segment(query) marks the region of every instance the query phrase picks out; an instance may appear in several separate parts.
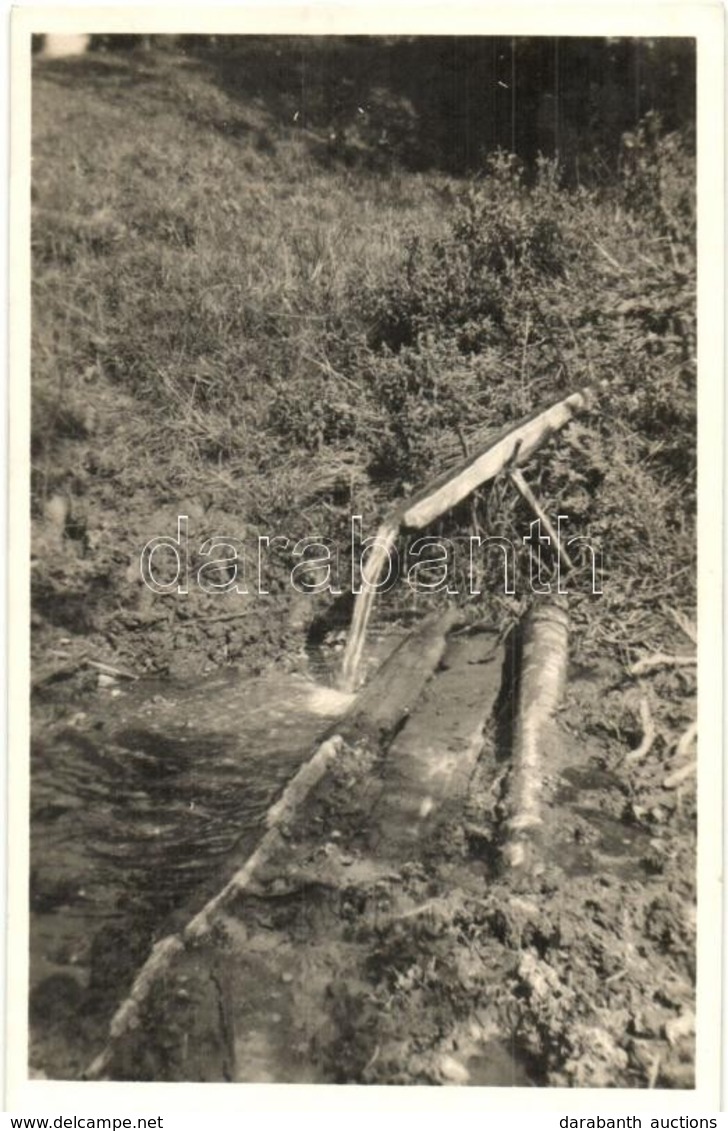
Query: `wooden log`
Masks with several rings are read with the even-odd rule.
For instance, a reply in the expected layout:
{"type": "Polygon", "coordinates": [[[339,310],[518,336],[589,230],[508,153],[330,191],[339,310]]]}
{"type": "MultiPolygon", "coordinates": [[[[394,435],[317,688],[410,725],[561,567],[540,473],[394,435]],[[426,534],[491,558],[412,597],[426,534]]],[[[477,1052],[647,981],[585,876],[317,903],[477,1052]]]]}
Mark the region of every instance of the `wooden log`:
{"type": "Polygon", "coordinates": [[[551,722],[565,685],[568,653],[568,615],[561,606],[551,601],[537,601],[525,617],[518,705],[512,745],[512,764],[508,786],[506,833],[503,855],[508,867],[519,867],[529,864],[533,855],[529,842],[532,831],[541,824],[541,790],[544,773],[543,760],[544,732],[551,722]]]}

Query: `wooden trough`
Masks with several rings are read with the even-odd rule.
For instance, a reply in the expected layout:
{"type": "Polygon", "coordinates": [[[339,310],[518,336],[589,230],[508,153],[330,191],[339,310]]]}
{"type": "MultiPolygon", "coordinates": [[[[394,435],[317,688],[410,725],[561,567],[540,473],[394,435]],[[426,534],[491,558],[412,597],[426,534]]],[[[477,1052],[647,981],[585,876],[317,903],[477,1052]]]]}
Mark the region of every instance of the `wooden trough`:
{"type": "MultiPolygon", "coordinates": [[[[391,548],[401,530],[422,530],[452,509],[485,483],[507,470],[516,472],[519,465],[526,462],[552,435],[561,429],[577,415],[593,407],[596,394],[594,387],[586,387],[539,410],[518,423],[487,439],[453,468],[443,473],[411,498],[400,503],[381,525],[376,536],[376,544],[362,576],[362,590],[357,599],[342,666],[342,684],[352,690],[356,685],[368,624],[377,590],[377,584],[391,548]]],[[[519,472],[516,480],[519,490],[524,490],[522,477],[519,472]]]]}

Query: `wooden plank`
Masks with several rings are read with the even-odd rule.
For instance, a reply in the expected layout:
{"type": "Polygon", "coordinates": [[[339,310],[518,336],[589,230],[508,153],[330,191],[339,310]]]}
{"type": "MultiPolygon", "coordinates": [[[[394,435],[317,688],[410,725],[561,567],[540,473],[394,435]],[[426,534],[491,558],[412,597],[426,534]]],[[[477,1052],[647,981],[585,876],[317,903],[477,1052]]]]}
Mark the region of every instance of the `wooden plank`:
{"type": "Polygon", "coordinates": [[[384,786],[380,800],[373,814],[369,840],[379,856],[390,858],[411,854],[419,843],[423,843],[443,816],[443,810],[463,798],[484,743],[484,728],[492,714],[501,686],[504,651],[495,634],[483,633],[450,640],[445,657],[445,666],[431,681],[428,692],[387,751],[384,786]]]}
{"type": "Polygon", "coordinates": [[[346,715],[334,725],[335,732],[350,742],[367,735],[377,741],[384,741],[395,729],[414,704],[444,655],[447,635],[462,617],[458,610],[451,608],[443,613],[434,614],[424,619],[417,629],[400,644],[364,688],[346,715]]]}

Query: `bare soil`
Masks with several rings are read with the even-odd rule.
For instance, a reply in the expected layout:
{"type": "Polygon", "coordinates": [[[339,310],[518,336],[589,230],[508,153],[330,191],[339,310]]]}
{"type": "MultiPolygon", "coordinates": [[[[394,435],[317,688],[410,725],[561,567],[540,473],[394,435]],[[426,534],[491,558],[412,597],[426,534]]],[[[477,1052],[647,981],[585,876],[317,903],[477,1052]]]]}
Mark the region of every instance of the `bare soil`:
{"type": "Polygon", "coordinates": [[[502,814],[508,779],[513,662],[492,633],[476,632],[453,637],[443,662],[400,732],[386,749],[369,740],[350,744],[286,828],[282,847],[246,893],[214,914],[212,932],[185,947],[144,1003],[139,1024],[115,1043],[110,1075],[116,1079],[273,1081],[603,1087],[693,1087],[694,913],[694,788],[664,789],[664,774],[639,761],[630,763],[618,741],[596,738],[585,724],[612,694],[625,694],[623,674],[610,668],[572,673],[565,707],[545,737],[543,789],[545,816],[534,867],[509,869],[502,857],[502,814]]]}

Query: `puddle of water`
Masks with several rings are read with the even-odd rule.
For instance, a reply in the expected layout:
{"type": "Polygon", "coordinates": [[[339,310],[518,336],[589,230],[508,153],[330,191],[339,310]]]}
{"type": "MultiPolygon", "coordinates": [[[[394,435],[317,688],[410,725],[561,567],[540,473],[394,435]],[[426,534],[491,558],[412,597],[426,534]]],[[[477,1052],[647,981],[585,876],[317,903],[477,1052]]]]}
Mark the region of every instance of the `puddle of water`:
{"type": "Polygon", "coordinates": [[[561,775],[562,782],[556,797],[557,802],[573,802],[581,793],[592,791],[620,793],[626,793],[624,782],[612,772],[598,767],[589,766],[584,768],[574,767],[569,767],[562,770],[561,775]]]}
{"type": "Polygon", "coordinates": [[[55,1034],[45,1057],[49,1075],[67,1075],[86,1054],[70,1055],[75,1040],[74,1017],[107,1018],[128,986],[155,936],[166,933],[168,916],[225,873],[227,858],[252,851],[261,833],[265,814],[332,720],[345,712],[353,697],[299,674],[276,674],[249,680],[233,669],[190,684],[141,679],[118,696],[98,695],[71,724],[40,735],[32,749],[31,845],[31,1016],[39,1030],[55,1034]],[[74,1010],[63,1007],[73,999],[74,1010]]]}
{"type": "Polygon", "coordinates": [[[585,829],[580,838],[566,841],[557,837],[550,849],[554,862],[569,875],[586,875],[602,870],[623,879],[642,879],[645,874],[644,858],[650,851],[650,834],[637,825],[630,823],[600,807],[606,795],[621,797],[625,792],[625,785],[615,774],[598,767],[568,767],[561,772],[561,783],[554,800],[561,805],[568,805],[570,813],[584,822],[585,829]]]}
{"type": "Polygon", "coordinates": [[[525,1087],[538,1086],[536,1082],[527,1070],[518,1049],[492,1038],[484,1044],[478,1054],[469,1058],[466,1065],[470,1077],[469,1086],[492,1087],[525,1087]]]}
{"type": "Polygon", "coordinates": [[[601,855],[620,860],[625,859],[638,864],[641,857],[648,849],[650,844],[650,835],[642,829],[594,808],[576,806],[574,812],[583,818],[599,834],[593,846],[601,855]]]}
{"type": "MultiPolygon", "coordinates": [[[[103,1039],[110,1016],[148,954],[152,941],[174,928],[229,878],[230,864],[253,851],[262,831],[265,814],[336,717],[343,715],[355,696],[337,686],[343,650],[323,647],[309,653],[307,673],[276,673],[250,679],[234,668],[188,682],[148,678],[101,693],[69,710],[69,721],[40,732],[31,749],[31,1010],[35,1063],[51,1078],[66,1078],[82,1070],[103,1039]]],[[[366,679],[399,644],[406,629],[384,624],[370,630],[359,670],[366,679]]]]}

